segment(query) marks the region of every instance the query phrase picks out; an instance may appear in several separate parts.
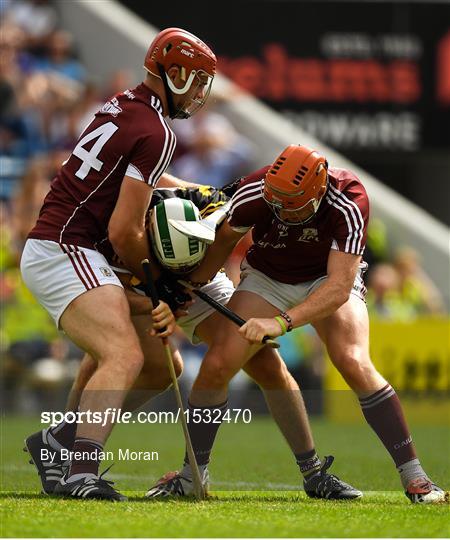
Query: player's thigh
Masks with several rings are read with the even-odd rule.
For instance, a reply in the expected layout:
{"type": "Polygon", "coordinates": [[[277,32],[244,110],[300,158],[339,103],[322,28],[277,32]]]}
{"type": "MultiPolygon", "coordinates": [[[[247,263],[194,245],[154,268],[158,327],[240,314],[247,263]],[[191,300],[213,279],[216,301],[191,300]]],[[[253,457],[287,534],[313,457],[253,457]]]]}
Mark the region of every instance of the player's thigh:
{"type": "Polygon", "coordinates": [[[275,349],[268,347],[262,347],[248,360],[243,369],[256,383],[264,389],[282,390],[291,389],[298,390],[298,386],[292,378],[285,363],[280,355],[275,349]]]}
{"type": "Polygon", "coordinates": [[[205,319],[198,324],[195,329],[195,334],[201,342],[205,343],[206,345],[211,346],[218,331],[224,321],[224,316],[215,311],[205,319]]]}
{"type": "Polygon", "coordinates": [[[270,303],[257,293],[237,290],[231,298],[227,306],[245,320],[252,318],[268,318],[279,314],[279,309],[270,303]]]}
{"type": "Polygon", "coordinates": [[[360,298],[355,295],[350,295],[350,299],[334,313],[328,317],[314,323],[313,325],[326,346],[331,359],[337,365],[344,361],[354,359],[360,362],[370,362],[369,353],[369,322],[366,304],[360,298]]]}
{"type": "MultiPolygon", "coordinates": [[[[202,323],[202,327],[195,330],[210,347],[200,369],[200,374],[213,370],[221,370],[225,372],[231,377],[241,369],[254,354],[264,346],[257,344],[250,344],[239,332],[239,326],[220,314],[215,314],[202,323]]],[[[245,320],[252,317],[271,317],[280,311],[259,296],[253,293],[245,291],[234,293],[229,302],[226,306],[245,320]]]]}
{"type": "Polygon", "coordinates": [[[140,350],[138,337],[131,321],[128,301],[122,288],[114,285],[105,285],[88,290],[74,299],[68,306],[60,318],[60,326],[75,344],[98,360],[105,360],[115,355],[120,358],[128,354],[133,355],[140,350]]]}

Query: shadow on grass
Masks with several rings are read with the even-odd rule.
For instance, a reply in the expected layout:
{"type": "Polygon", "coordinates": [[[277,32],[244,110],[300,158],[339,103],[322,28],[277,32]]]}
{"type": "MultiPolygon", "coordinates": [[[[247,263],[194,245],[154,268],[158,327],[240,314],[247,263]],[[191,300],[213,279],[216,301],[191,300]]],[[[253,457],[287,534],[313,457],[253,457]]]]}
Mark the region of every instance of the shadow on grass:
{"type": "Polygon", "coordinates": [[[19,499],[40,500],[38,499],[45,500],[56,499],[56,496],[48,495],[40,493],[22,491],[18,492],[8,491],[7,492],[3,491],[4,492],[0,492],[0,500],[5,499],[19,499]]]}
{"type": "MultiPolygon", "coordinates": [[[[155,499],[147,498],[142,494],[127,492],[128,502],[132,502],[146,504],[162,504],[166,503],[189,504],[205,504],[227,502],[280,502],[307,502],[311,500],[301,495],[294,496],[281,493],[278,494],[265,492],[260,493],[253,491],[251,492],[235,493],[220,492],[220,496],[214,494],[209,496],[204,500],[197,500],[193,497],[180,498],[178,497],[169,497],[161,499],[155,499]]],[[[40,500],[44,501],[55,500],[70,500],[70,497],[62,497],[55,495],[49,495],[40,493],[24,491],[4,491],[0,493],[0,500],[14,499],[29,500],[40,500]]]]}
{"type": "Polygon", "coordinates": [[[157,499],[146,498],[141,496],[127,494],[129,501],[139,502],[147,504],[163,504],[167,503],[188,504],[213,504],[227,502],[257,502],[280,503],[292,502],[293,503],[299,502],[304,503],[312,500],[303,495],[292,495],[284,493],[264,492],[257,492],[253,491],[251,492],[232,493],[228,492],[218,492],[211,494],[204,500],[197,500],[193,497],[180,498],[178,497],[169,497],[157,499]]]}
{"type": "MultiPolygon", "coordinates": [[[[186,506],[193,505],[213,505],[225,503],[276,503],[310,505],[322,504],[327,505],[368,505],[381,503],[386,504],[402,504],[406,501],[396,492],[376,494],[370,493],[360,499],[352,500],[335,500],[331,501],[307,497],[304,493],[263,491],[239,492],[216,491],[204,500],[197,500],[193,497],[180,498],[176,497],[168,497],[160,499],[145,498],[144,492],[124,491],[128,500],[124,502],[145,505],[170,505],[174,504],[186,506]]],[[[41,501],[62,500],[69,501],[71,497],[63,497],[56,495],[49,495],[28,491],[1,491],[0,500],[28,500],[41,501]]],[[[82,501],[94,502],[96,499],[75,499],[82,501]]],[[[449,504],[448,491],[444,506],[449,504]]],[[[111,501],[97,501],[106,504],[111,504],[111,501]]]]}

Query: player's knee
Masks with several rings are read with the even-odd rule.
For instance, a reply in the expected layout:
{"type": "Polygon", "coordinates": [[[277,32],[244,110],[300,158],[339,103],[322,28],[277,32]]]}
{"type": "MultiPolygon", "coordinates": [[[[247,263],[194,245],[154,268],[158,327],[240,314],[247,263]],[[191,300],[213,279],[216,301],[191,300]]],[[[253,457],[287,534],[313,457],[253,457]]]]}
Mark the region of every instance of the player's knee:
{"type": "Polygon", "coordinates": [[[130,382],[134,381],[141,371],[144,364],[144,357],[142,351],[137,350],[130,353],[127,357],[122,367],[126,372],[129,376],[129,380],[130,382]]]}
{"type": "Polygon", "coordinates": [[[363,387],[376,376],[377,372],[370,359],[364,352],[357,348],[344,350],[338,357],[333,359],[335,365],[352,388],[359,388],[363,387]]]}
{"type": "MultiPolygon", "coordinates": [[[[165,356],[153,357],[150,355],[146,355],[144,364],[139,375],[139,379],[145,386],[147,388],[157,389],[163,391],[171,386],[172,380],[165,356]]],[[[181,355],[178,350],[172,351],[172,362],[177,379],[181,376],[183,369],[183,363],[181,355]]]]}
{"type": "MultiPolygon", "coordinates": [[[[148,374],[149,377],[156,377],[159,375],[164,375],[168,380],[172,380],[170,374],[165,353],[161,354],[155,354],[151,351],[145,355],[145,362],[141,372],[148,374]]],[[[183,362],[182,357],[178,349],[174,350],[171,350],[171,354],[172,362],[177,379],[180,377],[183,371],[183,362]]]]}
{"type": "Polygon", "coordinates": [[[139,375],[139,383],[141,387],[154,390],[158,390],[163,391],[169,387],[171,383],[171,379],[170,374],[166,366],[159,365],[155,366],[156,365],[151,366],[145,365],[144,366],[139,375]]]}
{"type": "Polygon", "coordinates": [[[340,371],[349,372],[359,372],[362,366],[362,356],[358,348],[348,348],[340,350],[339,354],[333,355],[333,361],[336,366],[340,371]]]}
{"type": "Polygon", "coordinates": [[[116,372],[118,376],[124,379],[131,385],[141,372],[144,365],[144,356],[140,347],[133,347],[135,348],[124,349],[122,352],[109,356],[101,361],[102,364],[108,364],[108,369],[112,372],[116,372]]]}
{"type": "Polygon", "coordinates": [[[231,370],[222,354],[218,351],[210,351],[205,358],[203,362],[196,382],[197,386],[201,385],[206,388],[219,388],[226,386],[235,373],[231,370]]]}
{"type": "Polygon", "coordinates": [[[286,382],[290,379],[290,375],[285,363],[277,358],[272,358],[271,361],[253,362],[247,372],[261,388],[265,389],[282,388],[286,385],[286,382]]]}

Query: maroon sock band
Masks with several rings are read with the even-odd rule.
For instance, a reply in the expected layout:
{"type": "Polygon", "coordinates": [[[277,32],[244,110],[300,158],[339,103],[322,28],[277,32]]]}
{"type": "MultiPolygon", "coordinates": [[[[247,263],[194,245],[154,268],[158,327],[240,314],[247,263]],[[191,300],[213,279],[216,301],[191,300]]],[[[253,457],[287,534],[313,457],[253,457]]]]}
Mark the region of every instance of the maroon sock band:
{"type": "Polygon", "coordinates": [[[74,445],[77,427],[77,422],[69,423],[64,421],[54,427],[50,428],[49,432],[56,441],[65,448],[72,449],[73,445],[74,445]]]}
{"type": "Polygon", "coordinates": [[[365,419],[375,432],[392,457],[397,467],[417,457],[410,433],[404,416],[400,401],[394,389],[388,383],[384,388],[365,398],[359,400],[365,419]]]}
{"type": "Polygon", "coordinates": [[[72,458],[68,475],[69,477],[75,474],[86,474],[90,473],[98,475],[98,471],[101,460],[99,454],[103,451],[103,447],[101,443],[89,439],[81,438],[76,438],[72,450],[72,458]]]}

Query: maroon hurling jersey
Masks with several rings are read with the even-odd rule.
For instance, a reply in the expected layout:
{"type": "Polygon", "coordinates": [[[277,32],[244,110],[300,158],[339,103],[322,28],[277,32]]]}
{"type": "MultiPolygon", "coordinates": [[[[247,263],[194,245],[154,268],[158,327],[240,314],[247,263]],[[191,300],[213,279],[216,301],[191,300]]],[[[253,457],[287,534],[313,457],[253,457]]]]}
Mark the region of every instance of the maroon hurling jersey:
{"type": "Polygon", "coordinates": [[[228,218],[228,222],[233,229],[243,233],[252,228],[253,243],[246,255],[251,266],[273,279],[283,283],[294,284],[313,280],[327,274],[327,261],[331,249],[362,256],[365,247],[369,214],[369,201],[365,189],[357,177],[348,170],[329,168],[327,191],[322,200],[316,215],[304,225],[286,225],[277,218],[263,198],[264,177],[270,167],[265,167],[243,178],[232,200],[228,218]]]}
{"type": "Polygon", "coordinates": [[[97,113],[81,135],[72,153],[52,182],[50,190],[45,199],[36,225],[30,233],[29,238],[42,239],[94,249],[98,243],[107,237],[107,227],[118,198],[124,175],[154,187],[170,163],[176,144],[176,137],[164,119],[160,98],[142,83],[134,89],[123,92],[110,99],[97,113]]]}

